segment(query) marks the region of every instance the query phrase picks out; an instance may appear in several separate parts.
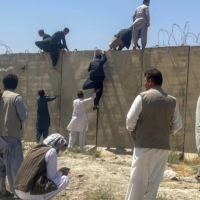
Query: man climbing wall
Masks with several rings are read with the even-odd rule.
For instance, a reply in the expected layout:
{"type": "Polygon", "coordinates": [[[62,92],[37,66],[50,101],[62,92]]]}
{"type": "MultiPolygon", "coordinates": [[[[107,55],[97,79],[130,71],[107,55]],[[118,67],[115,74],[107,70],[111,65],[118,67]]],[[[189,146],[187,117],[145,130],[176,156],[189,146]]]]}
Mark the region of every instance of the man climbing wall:
{"type": "Polygon", "coordinates": [[[98,109],[99,101],[100,100],[103,93],[103,82],[105,78],[105,76],[103,66],[105,63],[107,59],[106,60],[105,52],[103,51],[99,52],[99,50],[97,51],[95,51],[94,60],[90,62],[90,63],[88,70],[89,74],[90,72],[90,76],[86,81],[83,86],[83,90],[92,89],[94,88],[95,90],[100,89],[100,91],[96,94],[96,98],[94,100],[94,105],[93,110],[94,110],[98,109]]]}

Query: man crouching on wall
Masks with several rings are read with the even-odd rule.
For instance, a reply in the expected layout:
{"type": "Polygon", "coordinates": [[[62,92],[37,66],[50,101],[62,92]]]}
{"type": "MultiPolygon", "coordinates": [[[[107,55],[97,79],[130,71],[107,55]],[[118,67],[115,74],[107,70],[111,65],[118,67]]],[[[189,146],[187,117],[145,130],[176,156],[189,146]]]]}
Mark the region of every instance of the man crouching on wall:
{"type": "Polygon", "coordinates": [[[18,172],[14,183],[14,187],[15,191],[19,198],[26,200],[44,200],[51,199],[67,187],[69,180],[68,176],[69,168],[64,167],[57,170],[57,154],[61,151],[65,151],[66,147],[67,147],[67,143],[63,136],[57,133],[56,133],[49,136],[45,139],[43,143],[36,146],[28,153],[18,172]]]}

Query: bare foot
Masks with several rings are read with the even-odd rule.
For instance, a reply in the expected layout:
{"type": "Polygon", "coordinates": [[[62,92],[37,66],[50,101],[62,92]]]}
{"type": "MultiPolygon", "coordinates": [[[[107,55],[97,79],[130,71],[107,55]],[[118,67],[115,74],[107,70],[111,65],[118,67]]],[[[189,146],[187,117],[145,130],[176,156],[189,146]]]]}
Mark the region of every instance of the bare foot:
{"type": "Polygon", "coordinates": [[[54,70],[57,70],[54,65],[53,67],[52,65],[52,69],[54,70]]]}

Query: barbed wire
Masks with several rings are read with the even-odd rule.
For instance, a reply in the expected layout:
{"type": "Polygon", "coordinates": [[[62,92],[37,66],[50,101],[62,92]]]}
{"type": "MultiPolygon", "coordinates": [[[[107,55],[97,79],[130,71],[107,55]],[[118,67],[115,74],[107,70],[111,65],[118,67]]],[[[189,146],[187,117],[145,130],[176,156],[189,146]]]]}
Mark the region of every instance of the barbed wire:
{"type": "Polygon", "coordinates": [[[158,44],[155,46],[160,46],[162,45],[166,47],[170,47],[173,41],[176,46],[190,46],[187,42],[188,38],[194,39],[192,40],[198,45],[200,45],[199,39],[200,37],[200,33],[197,35],[194,33],[190,31],[190,23],[188,22],[186,22],[184,28],[181,28],[181,26],[175,23],[172,25],[172,29],[171,32],[170,32],[163,28],[158,31],[158,44]],[[180,35],[175,34],[175,28],[179,29],[180,35]],[[162,33],[163,37],[162,44],[160,41],[160,35],[162,33]],[[176,37],[180,37],[179,39],[181,40],[181,44],[180,44],[177,42],[178,38],[176,37]],[[167,44],[164,42],[166,41],[165,39],[167,35],[167,44]]]}

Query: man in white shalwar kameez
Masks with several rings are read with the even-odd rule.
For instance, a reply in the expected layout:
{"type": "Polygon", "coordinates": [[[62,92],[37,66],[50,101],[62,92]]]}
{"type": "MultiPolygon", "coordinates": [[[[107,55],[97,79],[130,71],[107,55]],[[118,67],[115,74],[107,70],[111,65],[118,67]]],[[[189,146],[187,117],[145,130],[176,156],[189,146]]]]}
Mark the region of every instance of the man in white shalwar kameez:
{"type": "Polygon", "coordinates": [[[180,116],[178,103],[177,103],[175,98],[164,92],[161,87],[162,83],[162,73],[156,69],[150,69],[144,73],[144,84],[146,88],[146,92],[139,94],[134,101],[127,115],[126,126],[128,131],[130,131],[134,139],[133,161],[131,168],[130,180],[126,195],[126,200],[144,200],[144,196],[146,200],[155,200],[157,195],[158,188],[163,176],[168,157],[168,152],[170,148],[169,139],[170,134],[177,132],[178,130],[182,128],[182,121],[180,116]]]}
{"type": "Polygon", "coordinates": [[[57,154],[61,151],[66,151],[67,143],[63,136],[57,133],[54,133],[46,138],[43,143],[36,146],[31,149],[18,171],[17,175],[15,179],[14,188],[17,195],[20,199],[25,200],[47,200],[51,199],[67,187],[69,183],[69,179],[68,174],[69,170],[64,170],[68,168],[64,167],[57,169],[57,154]]]}
{"type": "MultiPolygon", "coordinates": [[[[73,144],[74,146],[76,140],[77,132],[79,132],[79,145],[81,149],[85,146],[85,142],[86,132],[88,130],[88,126],[87,109],[88,107],[91,103],[96,97],[96,93],[93,94],[91,98],[85,99],[84,100],[84,95],[82,91],[79,91],[77,95],[78,97],[78,99],[74,100],[73,103],[73,109],[72,118],[67,128],[70,132],[69,137],[69,143],[68,147],[73,147],[73,144]]],[[[96,92],[100,91],[98,90],[94,91],[96,92]]]]}
{"type": "Polygon", "coordinates": [[[131,27],[133,28],[132,35],[132,39],[133,49],[137,49],[136,48],[138,42],[138,40],[141,36],[141,40],[142,48],[143,50],[146,46],[147,42],[147,35],[148,27],[150,27],[150,19],[149,8],[150,0],[144,0],[143,3],[143,5],[139,6],[135,11],[134,15],[133,16],[133,24],[131,27]]]}

